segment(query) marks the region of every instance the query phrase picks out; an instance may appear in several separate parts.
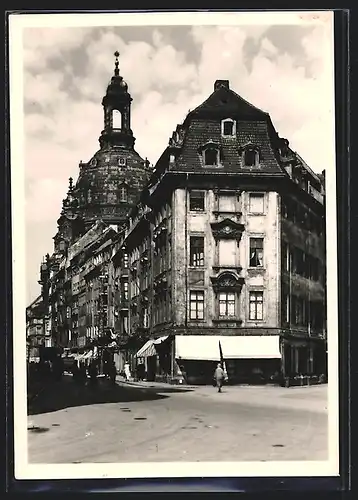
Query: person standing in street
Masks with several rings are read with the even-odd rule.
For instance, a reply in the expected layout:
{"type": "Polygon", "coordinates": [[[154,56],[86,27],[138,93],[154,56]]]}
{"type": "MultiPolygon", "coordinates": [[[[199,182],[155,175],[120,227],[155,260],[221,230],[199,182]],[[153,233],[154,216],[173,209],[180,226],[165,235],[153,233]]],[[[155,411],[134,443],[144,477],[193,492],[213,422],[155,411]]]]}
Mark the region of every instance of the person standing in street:
{"type": "Polygon", "coordinates": [[[220,363],[218,363],[217,367],[214,373],[214,377],[216,384],[217,389],[218,387],[218,392],[222,393],[222,386],[224,381],[225,375],[224,371],[220,363]]]}
{"type": "Polygon", "coordinates": [[[127,361],[124,365],[124,372],[126,381],[129,381],[131,378],[130,366],[128,362],[127,361]]]}
{"type": "Polygon", "coordinates": [[[109,372],[109,378],[112,385],[115,385],[116,381],[116,377],[117,373],[116,367],[114,361],[111,361],[109,364],[108,370],[109,372]]]}

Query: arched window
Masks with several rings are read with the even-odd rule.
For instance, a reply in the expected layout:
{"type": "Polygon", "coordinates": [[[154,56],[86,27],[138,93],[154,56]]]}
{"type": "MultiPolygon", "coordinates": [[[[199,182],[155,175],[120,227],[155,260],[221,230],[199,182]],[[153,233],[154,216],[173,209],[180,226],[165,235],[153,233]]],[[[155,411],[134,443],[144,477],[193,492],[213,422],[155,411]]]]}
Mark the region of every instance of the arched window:
{"type": "Polygon", "coordinates": [[[123,185],[122,185],[119,190],[119,200],[122,202],[127,202],[128,200],[128,191],[127,186],[123,185]]]}
{"type": "Polygon", "coordinates": [[[122,116],[119,110],[114,109],[112,113],[112,124],[113,128],[117,129],[121,129],[122,125],[122,116]]]}

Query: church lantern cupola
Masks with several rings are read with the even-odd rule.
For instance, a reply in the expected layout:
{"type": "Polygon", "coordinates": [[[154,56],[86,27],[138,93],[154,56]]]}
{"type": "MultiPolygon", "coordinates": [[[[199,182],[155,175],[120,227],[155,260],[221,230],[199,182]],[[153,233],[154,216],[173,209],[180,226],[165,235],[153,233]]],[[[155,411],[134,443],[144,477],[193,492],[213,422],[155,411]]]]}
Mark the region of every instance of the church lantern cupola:
{"type": "Polygon", "coordinates": [[[105,148],[113,146],[117,146],[127,148],[133,148],[135,140],[131,127],[131,119],[130,114],[132,98],[128,91],[128,86],[119,72],[119,52],[115,51],[115,66],[114,73],[107,88],[106,94],[103,98],[102,103],[104,110],[104,128],[99,139],[101,148],[105,148]]]}

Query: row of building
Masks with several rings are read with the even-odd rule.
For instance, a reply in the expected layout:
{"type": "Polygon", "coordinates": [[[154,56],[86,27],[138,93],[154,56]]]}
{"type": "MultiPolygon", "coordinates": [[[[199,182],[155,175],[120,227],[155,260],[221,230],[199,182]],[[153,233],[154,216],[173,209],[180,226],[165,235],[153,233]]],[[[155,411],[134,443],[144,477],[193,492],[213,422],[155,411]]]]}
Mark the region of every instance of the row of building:
{"type": "Polygon", "coordinates": [[[313,381],[326,379],[326,354],[325,174],[317,175],[276,131],[268,114],[250,104],[230,89],[228,80],[217,80],[211,95],[178,125],[154,168],[135,151],[130,119],[131,96],[119,70],[116,57],[115,71],[102,102],[104,110],[104,128],[99,139],[100,148],[89,162],[80,164],[79,178],[74,186],[71,178],[54,239],[54,252],[41,263],[41,297],[28,307],[28,337],[32,340],[42,327],[42,343],[84,353],[113,356],[120,372],[127,360],[134,371],[139,359],[144,361],[148,380],[185,380],[189,383],[210,383],[216,362],[224,359],[230,382],[295,380],[304,377],[313,381]]]}

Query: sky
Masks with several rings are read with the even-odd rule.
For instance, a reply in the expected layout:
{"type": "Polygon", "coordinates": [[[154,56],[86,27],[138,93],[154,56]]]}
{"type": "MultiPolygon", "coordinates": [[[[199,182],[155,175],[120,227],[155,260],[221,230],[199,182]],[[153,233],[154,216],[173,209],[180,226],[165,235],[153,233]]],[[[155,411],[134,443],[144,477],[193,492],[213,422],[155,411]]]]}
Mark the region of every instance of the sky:
{"type": "Polygon", "coordinates": [[[127,82],[133,99],[131,125],[136,139],[135,148],[142,157],[155,164],[177,124],[182,122],[189,111],[203,102],[212,92],[215,79],[228,79],[233,90],[251,103],[269,113],[279,135],[289,139],[291,148],[298,152],[315,172],[332,167],[332,148],[326,146],[332,139],[333,96],[331,83],[333,68],[330,47],[332,33],[330,23],[275,24],[270,16],[267,23],[246,22],[229,25],[178,24],[164,25],[109,26],[49,27],[24,27],[22,33],[23,104],[26,235],[26,295],[28,304],[39,295],[39,266],[44,255],[53,251],[53,239],[70,175],[77,180],[79,161],[87,162],[99,148],[98,138],[103,127],[103,112],[101,101],[114,70],[114,51],[120,51],[120,72],[127,82]]]}

